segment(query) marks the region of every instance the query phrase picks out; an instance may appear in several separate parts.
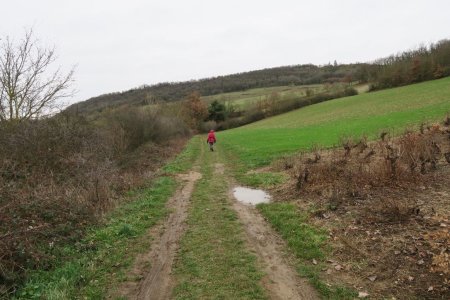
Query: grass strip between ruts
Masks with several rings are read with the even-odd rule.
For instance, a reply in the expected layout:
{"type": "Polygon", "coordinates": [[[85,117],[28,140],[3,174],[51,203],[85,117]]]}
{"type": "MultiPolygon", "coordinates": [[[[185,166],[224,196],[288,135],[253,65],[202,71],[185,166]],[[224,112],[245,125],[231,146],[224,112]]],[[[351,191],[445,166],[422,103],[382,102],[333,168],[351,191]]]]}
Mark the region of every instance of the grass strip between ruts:
{"type": "Polygon", "coordinates": [[[236,214],[231,208],[228,198],[228,185],[223,174],[214,173],[213,166],[218,160],[218,153],[206,151],[204,144],[201,160],[201,170],[203,177],[196,184],[195,190],[192,196],[189,212],[187,232],[181,241],[180,248],[174,272],[178,283],[174,291],[175,299],[267,299],[265,293],[260,284],[263,274],[257,268],[256,257],[245,249],[243,231],[236,214]]]}

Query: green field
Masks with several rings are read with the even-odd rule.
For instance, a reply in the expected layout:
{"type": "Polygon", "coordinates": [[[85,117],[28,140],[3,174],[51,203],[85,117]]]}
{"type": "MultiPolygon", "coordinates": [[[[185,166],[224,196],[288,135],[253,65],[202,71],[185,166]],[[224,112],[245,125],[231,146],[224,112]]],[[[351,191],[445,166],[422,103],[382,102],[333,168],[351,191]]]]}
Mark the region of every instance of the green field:
{"type": "Polygon", "coordinates": [[[450,78],[436,80],[407,86],[328,101],[267,119],[242,127],[218,133],[218,138],[225,148],[235,153],[250,168],[267,165],[275,158],[285,154],[307,149],[316,144],[323,147],[330,147],[337,144],[342,137],[360,137],[365,134],[370,138],[375,138],[383,129],[396,133],[408,127],[416,126],[422,122],[441,121],[450,110],[450,78]]]}
{"type": "MultiPolygon", "coordinates": [[[[228,105],[232,105],[236,108],[241,109],[250,109],[258,103],[267,99],[276,94],[277,100],[275,100],[280,102],[295,99],[301,99],[306,97],[308,90],[311,94],[309,95],[315,95],[327,92],[335,92],[344,89],[346,85],[338,83],[327,87],[323,84],[306,85],[298,86],[280,86],[261,88],[250,89],[245,91],[225,93],[201,97],[207,103],[211,103],[215,100],[228,105]]],[[[367,85],[355,85],[354,87],[360,93],[366,92],[367,85]]]]}
{"type": "MultiPolygon", "coordinates": [[[[313,146],[332,147],[338,144],[341,138],[358,138],[365,134],[370,140],[376,138],[383,129],[395,135],[408,128],[418,127],[422,123],[441,122],[450,111],[450,77],[403,87],[332,100],[309,106],[238,128],[217,133],[218,147],[222,147],[234,176],[241,184],[266,188],[279,185],[283,180],[282,174],[275,172],[247,172],[251,170],[269,164],[278,157],[309,149],[313,146]]],[[[290,253],[296,257],[295,265],[299,274],[309,279],[310,283],[324,299],[356,299],[357,291],[348,286],[338,284],[332,285],[323,278],[322,273],[327,267],[325,262],[332,254],[332,249],[327,237],[327,231],[308,222],[309,212],[298,209],[295,202],[284,201],[280,202],[276,201],[271,203],[258,205],[258,210],[272,226],[285,240],[290,253]],[[311,263],[312,258],[317,260],[317,264],[311,263]]]]}
{"type": "Polygon", "coordinates": [[[244,108],[261,101],[275,92],[279,94],[280,97],[288,97],[292,96],[297,97],[304,97],[308,88],[314,93],[318,93],[323,91],[323,85],[318,84],[316,85],[292,86],[282,86],[251,89],[244,91],[225,93],[209,96],[202,97],[203,100],[209,103],[215,100],[219,101],[223,103],[229,103],[241,108],[244,108]]]}

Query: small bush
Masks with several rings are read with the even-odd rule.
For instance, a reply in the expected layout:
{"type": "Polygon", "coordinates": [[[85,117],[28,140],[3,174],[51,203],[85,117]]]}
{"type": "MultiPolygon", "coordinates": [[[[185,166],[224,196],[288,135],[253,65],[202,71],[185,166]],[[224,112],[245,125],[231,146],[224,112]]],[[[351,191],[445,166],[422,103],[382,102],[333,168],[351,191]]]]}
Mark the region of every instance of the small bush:
{"type": "Polygon", "coordinates": [[[216,121],[208,121],[203,123],[202,122],[200,129],[201,132],[209,132],[211,130],[216,130],[218,129],[218,125],[217,125],[216,121]]]}
{"type": "Polygon", "coordinates": [[[450,115],[447,115],[445,119],[444,124],[446,126],[450,126],[450,115]]]}
{"type": "Polygon", "coordinates": [[[111,131],[112,137],[112,144],[121,146],[116,148],[125,151],[131,151],[136,149],[140,146],[150,141],[159,143],[172,138],[189,136],[190,132],[186,124],[179,118],[165,115],[161,110],[156,108],[152,110],[144,110],[138,107],[124,107],[111,112],[106,117],[107,121],[106,125],[107,129],[114,129],[111,131]]]}

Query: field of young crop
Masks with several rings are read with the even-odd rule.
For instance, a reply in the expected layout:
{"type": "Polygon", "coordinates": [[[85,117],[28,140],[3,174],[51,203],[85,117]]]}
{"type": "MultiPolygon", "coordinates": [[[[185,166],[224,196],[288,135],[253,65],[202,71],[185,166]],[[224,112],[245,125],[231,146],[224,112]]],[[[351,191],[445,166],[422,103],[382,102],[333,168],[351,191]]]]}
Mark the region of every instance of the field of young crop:
{"type": "Polygon", "coordinates": [[[257,103],[258,102],[263,100],[268,97],[273,93],[277,93],[281,101],[283,98],[302,97],[306,96],[306,92],[308,89],[314,94],[324,91],[324,85],[320,84],[315,85],[293,86],[281,86],[262,88],[249,89],[249,90],[237,92],[224,93],[216,95],[202,97],[203,100],[209,103],[215,100],[225,103],[231,104],[239,108],[246,108],[257,103]]]}
{"type": "Polygon", "coordinates": [[[330,147],[338,144],[340,139],[346,137],[353,137],[358,138],[365,134],[369,139],[375,138],[383,129],[391,133],[398,133],[409,127],[416,127],[423,122],[433,122],[443,120],[446,114],[450,112],[450,77],[418,84],[338,99],[302,108],[298,110],[264,120],[239,128],[218,133],[218,139],[224,146],[235,153],[251,168],[265,165],[281,155],[291,153],[317,145],[321,147],[330,147]]]}

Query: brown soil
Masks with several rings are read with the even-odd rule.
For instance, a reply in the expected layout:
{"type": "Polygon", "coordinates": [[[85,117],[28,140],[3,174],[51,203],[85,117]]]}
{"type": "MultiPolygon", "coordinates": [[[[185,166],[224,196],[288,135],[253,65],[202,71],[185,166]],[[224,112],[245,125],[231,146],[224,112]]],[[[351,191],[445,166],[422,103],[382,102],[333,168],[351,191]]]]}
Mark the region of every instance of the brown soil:
{"type": "Polygon", "coordinates": [[[234,201],[233,206],[244,226],[247,238],[247,244],[249,248],[253,250],[257,256],[260,263],[263,267],[265,274],[263,281],[264,286],[272,299],[318,299],[317,293],[309,285],[305,280],[299,277],[289,261],[288,255],[284,253],[286,246],[284,241],[274,232],[263,218],[254,207],[250,206],[234,201]]]}
{"type": "Polygon", "coordinates": [[[179,241],[186,228],[185,222],[190,198],[193,191],[195,182],[201,178],[201,174],[192,170],[189,174],[182,174],[178,176],[184,182],[183,185],[169,201],[167,205],[173,211],[164,223],[150,231],[149,236],[156,236],[149,252],[137,257],[134,267],[132,268],[127,277],[136,281],[129,280],[118,288],[118,294],[113,297],[121,296],[127,299],[168,299],[170,297],[174,282],[171,276],[171,271],[175,255],[179,245],[179,241]],[[154,235],[159,232],[159,235],[154,235]],[[152,266],[148,267],[149,263],[152,266]]]}
{"type": "MultiPolygon", "coordinates": [[[[420,188],[413,190],[396,191],[388,190],[380,191],[368,199],[343,204],[335,211],[324,210],[311,219],[312,223],[328,229],[330,233],[330,239],[334,250],[328,268],[324,269],[324,277],[333,282],[343,282],[359,290],[367,291],[375,298],[391,297],[404,298],[450,299],[448,264],[448,256],[442,256],[447,264],[439,266],[435,264],[440,254],[448,253],[449,245],[449,230],[450,226],[448,215],[450,208],[449,187],[428,186],[424,191],[420,188]],[[398,203],[409,203],[411,198],[415,198],[421,205],[418,212],[411,211],[407,219],[400,221],[392,221],[384,220],[386,207],[386,198],[394,199],[398,203]],[[343,269],[338,271],[333,267],[340,264],[343,269]]],[[[445,173],[447,182],[450,182],[450,174],[448,169],[445,173]]],[[[412,209],[408,204],[404,204],[406,210],[412,209]]],[[[315,204],[320,203],[319,198],[315,204]]],[[[327,204],[322,202],[322,207],[327,204]]]]}
{"type": "MultiPolygon", "coordinates": [[[[243,204],[235,200],[230,189],[230,201],[234,210],[236,211],[246,233],[247,247],[253,251],[256,255],[260,264],[263,268],[265,275],[262,282],[271,299],[318,299],[317,293],[305,280],[299,277],[291,262],[292,258],[285,252],[286,244],[282,238],[278,236],[270,226],[258,212],[254,206],[243,204]]],[[[216,163],[216,173],[218,170],[223,171],[216,163]]]]}
{"type": "MultiPolygon", "coordinates": [[[[328,229],[333,250],[321,275],[326,282],[346,285],[362,292],[368,292],[370,298],[379,299],[394,297],[398,299],[450,299],[450,165],[442,156],[437,163],[436,170],[427,170],[426,174],[419,174],[415,180],[400,182],[394,182],[385,186],[371,187],[363,187],[364,194],[341,194],[337,196],[307,185],[298,190],[297,179],[294,175],[289,183],[272,191],[280,201],[292,199],[295,194],[298,206],[305,211],[312,211],[310,221],[314,225],[328,229]]],[[[444,153],[450,151],[450,141],[444,134],[440,146],[444,153]]],[[[322,159],[332,156],[344,157],[344,150],[339,153],[322,152],[322,159]]],[[[343,190],[345,186],[333,185],[343,190]]],[[[348,168],[352,167],[350,158],[348,168]]],[[[322,180],[320,187],[325,186],[322,180]]]]}

